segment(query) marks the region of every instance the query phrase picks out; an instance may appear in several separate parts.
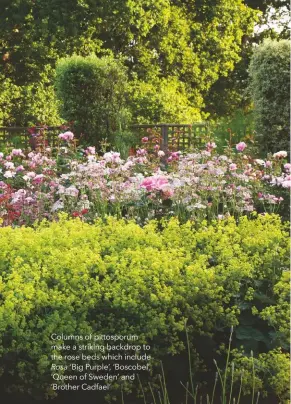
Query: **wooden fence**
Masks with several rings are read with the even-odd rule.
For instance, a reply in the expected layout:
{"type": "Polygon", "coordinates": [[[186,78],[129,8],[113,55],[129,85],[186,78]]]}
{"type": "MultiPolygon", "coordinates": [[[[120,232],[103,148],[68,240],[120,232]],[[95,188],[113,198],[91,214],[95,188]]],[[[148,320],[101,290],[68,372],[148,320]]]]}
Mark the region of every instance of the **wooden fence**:
{"type": "MultiPolygon", "coordinates": [[[[161,140],[161,150],[167,150],[173,147],[178,150],[186,150],[191,147],[199,147],[205,143],[205,139],[209,131],[209,127],[207,123],[201,122],[202,123],[186,124],[145,124],[131,125],[130,129],[135,132],[140,139],[143,137],[157,135],[161,140]]],[[[19,148],[25,150],[29,149],[32,130],[26,127],[0,127],[0,148],[9,146],[19,148]]],[[[50,126],[45,128],[41,127],[35,127],[33,132],[37,133],[40,131],[45,130],[47,140],[49,145],[53,147],[57,144],[57,135],[65,130],[60,126],[50,126]]]]}
{"type": "Polygon", "coordinates": [[[41,127],[35,127],[33,132],[31,128],[23,127],[0,127],[0,146],[20,148],[24,150],[28,149],[30,145],[30,140],[32,136],[32,132],[38,133],[43,130],[47,131],[46,132],[46,137],[49,145],[53,147],[57,144],[57,137],[62,131],[60,126],[50,126],[45,128],[41,127]]]}
{"type": "Polygon", "coordinates": [[[197,123],[189,124],[146,124],[132,125],[131,127],[133,131],[139,131],[139,137],[147,137],[147,135],[153,135],[157,134],[161,139],[161,150],[167,150],[173,148],[183,151],[184,150],[188,150],[191,146],[199,148],[205,143],[205,139],[209,133],[209,127],[208,123],[202,122],[197,123]]]}

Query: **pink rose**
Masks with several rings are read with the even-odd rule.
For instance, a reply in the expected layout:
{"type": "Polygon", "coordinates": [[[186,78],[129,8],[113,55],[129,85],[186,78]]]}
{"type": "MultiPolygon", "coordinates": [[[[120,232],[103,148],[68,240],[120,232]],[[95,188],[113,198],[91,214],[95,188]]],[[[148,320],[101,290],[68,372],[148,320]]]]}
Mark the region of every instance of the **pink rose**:
{"type": "Polygon", "coordinates": [[[139,156],[145,156],[147,153],[148,152],[144,149],[138,149],[136,153],[138,157],[139,156]]]}
{"type": "Polygon", "coordinates": [[[150,176],[152,177],[148,177],[143,180],[140,185],[141,188],[145,188],[147,191],[158,190],[162,190],[162,187],[166,185],[168,185],[168,180],[166,177],[160,176],[150,176]]]}
{"type": "Polygon", "coordinates": [[[236,150],[240,152],[244,151],[244,150],[247,146],[245,142],[241,142],[236,145],[236,150]]]}
{"type": "Polygon", "coordinates": [[[206,145],[207,152],[208,151],[210,152],[217,147],[217,145],[213,142],[208,142],[206,145]]]}
{"type": "Polygon", "coordinates": [[[278,152],[273,154],[273,157],[277,159],[286,158],[288,155],[289,154],[285,151],[280,151],[278,152]]]}
{"type": "Polygon", "coordinates": [[[67,141],[70,141],[74,139],[74,134],[72,132],[68,131],[67,132],[59,134],[59,139],[67,141]]]}

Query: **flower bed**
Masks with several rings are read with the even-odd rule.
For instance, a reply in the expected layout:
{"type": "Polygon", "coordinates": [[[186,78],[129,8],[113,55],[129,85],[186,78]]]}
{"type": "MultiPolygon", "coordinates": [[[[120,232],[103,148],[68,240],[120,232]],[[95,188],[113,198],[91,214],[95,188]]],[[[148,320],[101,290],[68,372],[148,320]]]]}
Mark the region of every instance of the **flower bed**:
{"type": "Polygon", "coordinates": [[[223,155],[218,155],[215,151],[215,143],[207,143],[205,150],[186,154],[175,151],[165,154],[158,144],[152,144],[147,138],[143,138],[143,148],[138,149],[135,154],[126,160],[122,160],[119,153],[109,151],[101,156],[96,155],[94,147],[76,150],[71,131],[59,135],[60,145],[54,150],[45,147],[41,152],[34,151],[26,155],[19,149],[14,149],[9,153],[0,155],[0,217],[5,225],[30,225],[36,220],[46,218],[50,220],[56,219],[59,212],[64,211],[74,217],[78,216],[89,222],[111,213],[120,217],[134,218],[143,225],[147,220],[154,218],[177,216],[181,221],[191,220],[197,222],[206,219],[222,218],[231,215],[236,217],[256,211],[261,212],[278,212],[284,199],[283,195],[290,186],[290,165],[286,161],[287,154],[284,150],[264,160],[254,158],[245,153],[247,145],[242,142],[237,145],[235,151],[229,150],[223,155]]]}

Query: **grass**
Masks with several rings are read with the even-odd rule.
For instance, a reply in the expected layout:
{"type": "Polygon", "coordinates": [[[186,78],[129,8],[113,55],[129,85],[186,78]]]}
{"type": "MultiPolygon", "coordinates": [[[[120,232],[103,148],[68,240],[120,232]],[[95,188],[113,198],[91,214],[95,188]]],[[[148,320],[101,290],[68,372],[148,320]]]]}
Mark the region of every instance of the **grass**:
{"type": "MultiPolygon", "coordinates": [[[[186,322],[185,325],[188,357],[189,379],[185,385],[181,380],[180,383],[185,391],[185,396],[183,399],[183,404],[240,404],[242,397],[243,376],[244,374],[243,369],[241,373],[239,390],[237,397],[233,397],[234,375],[234,363],[232,362],[229,370],[231,346],[233,331],[233,327],[231,328],[229,340],[225,367],[224,370],[219,369],[216,361],[214,360],[215,365],[217,370],[211,394],[202,395],[198,395],[199,389],[198,385],[195,386],[192,372],[191,353],[189,337],[186,322]],[[221,390],[219,402],[217,400],[217,388],[220,383],[221,390]],[[228,387],[228,374],[230,370],[230,384],[228,387]]],[[[147,401],[146,395],[139,376],[138,377],[139,384],[144,404],[178,404],[170,401],[165,374],[162,362],[161,363],[161,373],[159,376],[159,382],[160,388],[155,392],[151,383],[149,383],[150,401],[147,401]]],[[[260,392],[255,396],[255,370],[253,352],[251,352],[252,364],[252,381],[251,404],[259,404],[260,392]]],[[[123,391],[121,388],[121,399],[122,404],[125,404],[123,391]]]]}

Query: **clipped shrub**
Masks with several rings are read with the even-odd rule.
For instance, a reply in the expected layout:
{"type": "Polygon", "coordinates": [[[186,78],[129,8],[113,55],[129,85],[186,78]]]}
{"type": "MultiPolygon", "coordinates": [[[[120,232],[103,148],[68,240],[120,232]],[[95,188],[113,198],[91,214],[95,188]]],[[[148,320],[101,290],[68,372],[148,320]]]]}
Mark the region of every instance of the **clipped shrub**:
{"type": "MultiPolygon", "coordinates": [[[[59,334],[137,334],[140,342],[152,345],[151,355],[156,359],[185,352],[185,319],[188,319],[188,330],[191,350],[195,350],[202,360],[217,349],[216,341],[227,340],[230,326],[245,327],[236,337],[233,347],[246,344],[246,351],[251,348],[257,353],[280,345],[286,334],[280,323],[266,321],[251,311],[256,307],[262,313],[267,307],[282,303],[278,294],[279,284],[288,266],[288,234],[279,217],[271,215],[260,216],[252,220],[243,217],[238,224],[232,219],[216,222],[208,226],[204,222],[196,231],[190,222],[180,226],[175,218],[161,226],[152,220],[143,228],[132,222],[128,222],[110,217],[103,223],[100,219],[93,225],[87,224],[78,219],[68,220],[64,214],[58,223],[43,222],[34,228],[14,228],[6,227],[0,229],[0,339],[0,372],[5,378],[5,385],[26,391],[53,393],[50,389],[51,343],[50,335],[55,332],[59,334]],[[255,335],[254,346],[250,344],[251,335],[255,335]]],[[[66,364],[64,360],[58,364],[66,364]]]]}
{"type": "Polygon", "coordinates": [[[85,139],[95,144],[105,137],[112,137],[115,132],[121,129],[120,126],[125,125],[130,118],[129,112],[125,106],[125,94],[127,87],[127,75],[126,70],[121,61],[108,56],[99,58],[94,55],[86,57],[74,56],[62,59],[58,62],[56,72],[56,88],[57,94],[61,102],[60,114],[67,121],[74,121],[74,130],[77,135],[83,134],[85,139]]]}
{"type": "Polygon", "coordinates": [[[276,152],[280,150],[289,150],[290,118],[290,70],[289,66],[290,60],[290,44],[288,40],[275,41],[267,40],[261,45],[255,49],[251,61],[249,70],[250,76],[250,89],[254,103],[256,126],[262,150],[265,152],[276,152]]]}

